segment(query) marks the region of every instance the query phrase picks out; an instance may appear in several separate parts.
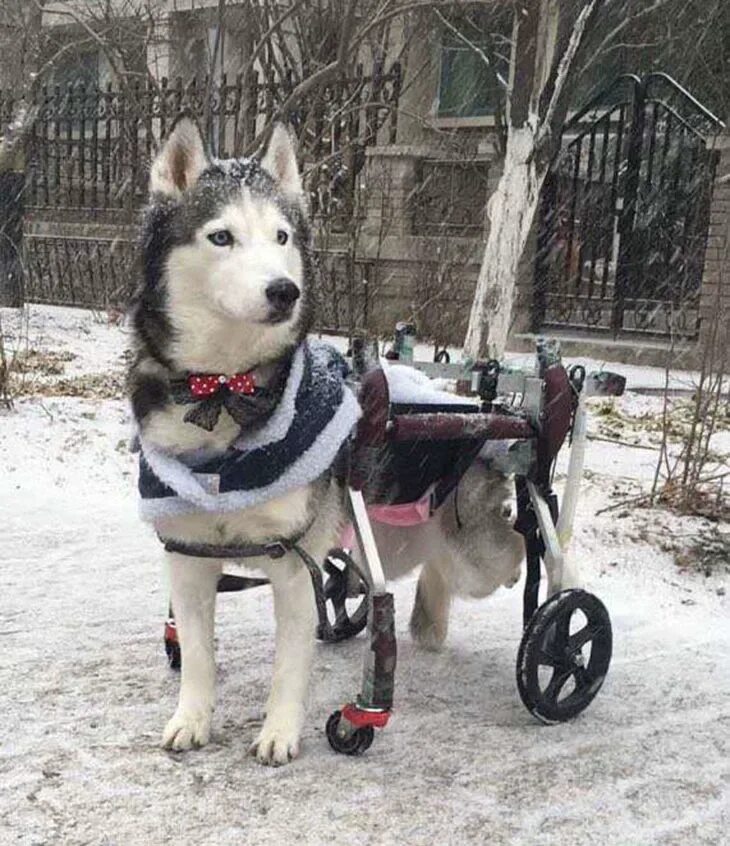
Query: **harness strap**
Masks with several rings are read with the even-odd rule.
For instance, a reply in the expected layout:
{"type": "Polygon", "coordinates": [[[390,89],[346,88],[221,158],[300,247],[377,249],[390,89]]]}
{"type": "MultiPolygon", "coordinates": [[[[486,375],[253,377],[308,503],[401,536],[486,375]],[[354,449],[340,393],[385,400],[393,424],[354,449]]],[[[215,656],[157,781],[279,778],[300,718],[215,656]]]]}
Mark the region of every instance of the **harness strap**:
{"type": "Polygon", "coordinates": [[[218,545],[214,544],[189,542],[160,538],[166,551],[193,557],[228,559],[236,559],[258,557],[266,557],[277,559],[284,556],[300,538],[291,539],[282,538],[261,544],[233,545],[218,545]]]}
{"type": "Polygon", "coordinates": [[[258,557],[268,557],[274,559],[282,558],[287,552],[292,551],[314,524],[314,515],[303,527],[290,538],[276,538],[263,543],[238,545],[223,545],[182,541],[164,538],[158,535],[166,551],[194,557],[228,559],[236,559],[258,557]]]}
{"type": "MultiPolygon", "coordinates": [[[[313,522],[312,518],[304,528],[290,538],[279,538],[265,543],[241,545],[221,545],[180,541],[159,537],[166,551],[201,558],[236,559],[258,557],[268,557],[277,560],[289,552],[295,552],[309,572],[314,594],[317,613],[319,619],[317,633],[320,638],[327,641],[336,639],[333,627],[328,618],[322,572],[321,568],[308,552],[300,546],[299,542],[309,530],[313,522]]],[[[267,579],[246,579],[247,584],[242,585],[240,589],[245,589],[269,583],[267,579]]]]}

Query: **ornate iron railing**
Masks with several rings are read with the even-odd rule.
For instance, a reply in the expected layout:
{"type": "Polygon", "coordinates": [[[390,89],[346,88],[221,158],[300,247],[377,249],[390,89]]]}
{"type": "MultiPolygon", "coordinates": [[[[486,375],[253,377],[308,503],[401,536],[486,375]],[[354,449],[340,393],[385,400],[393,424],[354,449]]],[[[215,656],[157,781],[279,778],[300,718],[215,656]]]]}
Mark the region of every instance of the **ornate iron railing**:
{"type": "MultiPolygon", "coordinates": [[[[123,88],[87,88],[82,85],[40,87],[32,104],[35,117],[25,154],[24,245],[16,245],[16,253],[21,256],[27,300],[97,307],[124,307],[137,285],[134,242],[128,231],[146,197],[150,161],[177,115],[184,111],[196,117],[205,133],[211,152],[219,158],[252,153],[262,132],[274,118],[286,119],[297,133],[306,186],[318,225],[332,231],[344,231],[352,220],[357,177],[365,162],[365,147],[380,141],[395,141],[401,72],[398,62],[387,71],[376,63],[368,76],[359,65],[351,78],[339,78],[314,90],[284,111],[294,87],[290,73],[279,79],[262,79],[255,73],[232,80],[169,80],[123,88]]],[[[350,266],[338,255],[323,257],[316,298],[321,307],[320,326],[342,332],[362,324],[368,310],[362,265],[350,266]]],[[[7,126],[23,104],[15,101],[11,92],[0,91],[0,122],[7,126]]]]}
{"type": "Polygon", "coordinates": [[[535,331],[550,327],[602,330],[615,336],[638,334],[695,338],[699,327],[699,296],[717,155],[706,142],[723,124],[666,74],[651,74],[641,79],[633,75],[621,76],[597,95],[564,126],[564,145],[545,182],[542,195],[535,280],[533,323],[535,331]]]}
{"type": "MultiPolygon", "coordinates": [[[[360,65],[352,78],[340,78],[316,89],[282,112],[294,86],[288,73],[280,80],[261,80],[256,72],[230,80],[224,75],[218,80],[163,80],[125,87],[43,86],[35,92],[33,104],[35,118],[26,153],[26,208],[122,209],[132,211],[143,202],[151,157],[177,115],[184,111],[196,117],[204,129],[211,152],[220,157],[248,154],[262,131],[277,116],[289,122],[299,136],[300,152],[317,214],[329,203],[329,192],[338,192],[341,204],[354,187],[356,174],[364,163],[363,148],[375,142],[383,132],[388,140],[395,140],[401,71],[397,62],[387,72],[376,65],[370,75],[365,75],[360,65]]],[[[10,124],[20,105],[10,91],[0,91],[0,123],[10,124]]]]}

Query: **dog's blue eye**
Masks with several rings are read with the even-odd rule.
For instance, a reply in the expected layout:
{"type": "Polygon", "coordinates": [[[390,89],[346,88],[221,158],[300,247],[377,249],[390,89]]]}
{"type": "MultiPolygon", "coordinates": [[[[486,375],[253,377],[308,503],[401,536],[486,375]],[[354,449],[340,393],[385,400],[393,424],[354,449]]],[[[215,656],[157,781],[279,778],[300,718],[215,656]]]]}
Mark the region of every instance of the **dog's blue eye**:
{"type": "Polygon", "coordinates": [[[226,230],[217,230],[207,236],[209,241],[215,245],[215,246],[224,247],[232,245],[234,240],[230,231],[226,230]]]}
{"type": "Polygon", "coordinates": [[[277,241],[280,245],[284,245],[287,243],[289,236],[285,230],[279,229],[277,232],[277,241]]]}

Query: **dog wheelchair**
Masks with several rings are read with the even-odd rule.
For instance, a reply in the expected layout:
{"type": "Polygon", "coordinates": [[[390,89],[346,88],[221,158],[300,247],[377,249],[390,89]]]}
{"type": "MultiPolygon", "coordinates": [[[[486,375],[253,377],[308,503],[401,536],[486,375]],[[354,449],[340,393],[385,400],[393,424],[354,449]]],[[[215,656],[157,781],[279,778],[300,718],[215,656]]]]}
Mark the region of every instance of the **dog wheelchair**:
{"type": "MultiPolygon", "coordinates": [[[[512,369],[494,360],[469,366],[439,362],[414,365],[427,375],[457,380],[470,396],[443,404],[393,401],[384,369],[366,367],[363,342],[353,346],[353,362],[363,414],[349,448],[348,494],[353,537],[361,552],[362,566],[357,565],[346,548],[332,550],[322,568],[295,543],[265,553],[274,557],[293,549],[310,572],[319,616],[317,638],[330,643],[347,639],[368,628],[360,694],[329,716],[326,728],[327,739],[335,752],[358,755],[371,746],[375,729],[387,725],[393,705],[396,653],[393,595],[389,591],[371,524],[381,506],[401,508],[427,500],[431,513],[439,508],[489,441],[503,444],[489,461],[495,469],[514,476],[517,504],[515,528],[524,538],[527,564],[523,598],[523,633],[517,656],[516,679],[521,702],[539,720],[550,725],[572,719],[586,708],[599,692],[608,671],[613,646],[610,616],[599,598],[583,589],[563,588],[564,558],[570,540],[584,463],[588,397],[622,395],[625,378],[609,372],[587,374],[583,366],[563,367],[556,342],[539,341],[534,369],[512,369]],[[550,483],[559,450],[570,437],[568,469],[561,507],[550,483]],[[547,575],[547,599],[539,606],[542,565],[547,575]],[[586,623],[575,632],[571,624],[582,616],[586,623]]],[[[172,610],[165,626],[165,646],[170,666],[180,668],[180,654],[172,610]]],[[[222,575],[218,591],[242,590],[264,584],[268,580],[222,575]]]]}

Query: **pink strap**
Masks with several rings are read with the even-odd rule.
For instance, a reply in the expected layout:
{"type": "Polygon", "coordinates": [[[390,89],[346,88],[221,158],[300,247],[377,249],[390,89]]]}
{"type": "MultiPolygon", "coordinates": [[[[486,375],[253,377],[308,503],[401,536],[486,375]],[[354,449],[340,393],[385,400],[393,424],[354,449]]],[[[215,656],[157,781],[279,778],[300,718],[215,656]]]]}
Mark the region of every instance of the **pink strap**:
{"type": "MultiPolygon", "coordinates": [[[[422,498],[415,502],[393,505],[368,505],[367,509],[369,518],[374,522],[399,527],[408,527],[423,524],[431,518],[431,496],[433,488],[429,488],[422,498]]],[[[355,533],[352,524],[348,523],[341,535],[340,542],[343,548],[352,549],[355,541],[355,533]]]]}

